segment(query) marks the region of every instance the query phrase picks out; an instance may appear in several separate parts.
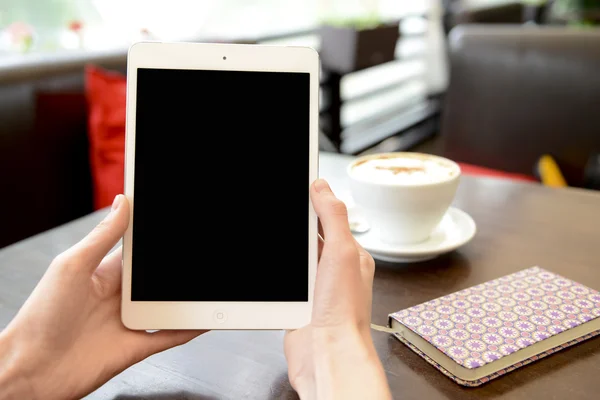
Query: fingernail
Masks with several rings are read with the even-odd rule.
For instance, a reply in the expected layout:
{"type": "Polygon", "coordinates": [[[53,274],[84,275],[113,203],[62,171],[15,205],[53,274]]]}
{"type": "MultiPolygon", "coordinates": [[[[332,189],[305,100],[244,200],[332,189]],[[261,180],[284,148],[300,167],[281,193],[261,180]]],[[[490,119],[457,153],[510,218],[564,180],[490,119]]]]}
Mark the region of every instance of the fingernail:
{"type": "Polygon", "coordinates": [[[111,211],[116,211],[122,202],[123,195],[120,194],[116,196],[112,204],[111,211]]]}
{"type": "Polygon", "coordinates": [[[314,183],[314,184],[316,191],[320,193],[324,191],[325,192],[331,192],[331,190],[329,184],[323,179],[317,179],[314,183]]]}

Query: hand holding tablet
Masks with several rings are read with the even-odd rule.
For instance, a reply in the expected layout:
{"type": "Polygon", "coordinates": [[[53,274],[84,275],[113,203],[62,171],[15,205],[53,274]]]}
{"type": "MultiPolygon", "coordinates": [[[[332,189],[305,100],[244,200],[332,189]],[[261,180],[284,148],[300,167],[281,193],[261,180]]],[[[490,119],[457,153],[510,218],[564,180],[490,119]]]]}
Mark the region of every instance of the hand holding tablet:
{"type": "Polygon", "coordinates": [[[130,50],[128,60],[125,193],[132,208],[130,224],[124,237],[122,317],[124,324],[132,329],[292,329],[306,325],[310,321],[317,260],[317,218],[310,204],[307,187],[317,178],[319,61],[315,50],[301,47],[190,43],[137,43],[130,50]],[[258,189],[277,184],[279,190],[272,198],[257,195],[258,189]],[[168,194],[178,206],[166,213],[163,203],[168,194]],[[276,184],[273,176],[283,176],[276,184]]]}

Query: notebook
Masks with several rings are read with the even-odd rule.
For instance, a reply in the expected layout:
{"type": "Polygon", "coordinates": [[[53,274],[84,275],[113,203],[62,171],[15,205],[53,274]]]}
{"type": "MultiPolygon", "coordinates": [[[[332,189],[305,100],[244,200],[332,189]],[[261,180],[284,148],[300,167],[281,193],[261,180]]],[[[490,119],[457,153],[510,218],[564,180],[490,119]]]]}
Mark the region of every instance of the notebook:
{"type": "Polygon", "coordinates": [[[389,330],[398,339],[448,377],[460,385],[474,387],[482,384],[551,354],[600,334],[600,292],[539,267],[533,267],[393,313],[389,315],[389,330]]]}

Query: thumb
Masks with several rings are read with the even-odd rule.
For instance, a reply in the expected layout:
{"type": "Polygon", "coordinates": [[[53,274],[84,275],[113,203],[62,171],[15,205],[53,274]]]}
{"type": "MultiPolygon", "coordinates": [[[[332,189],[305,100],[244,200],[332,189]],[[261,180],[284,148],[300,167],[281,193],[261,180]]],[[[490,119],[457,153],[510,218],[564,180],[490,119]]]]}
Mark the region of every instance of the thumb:
{"type": "Polygon", "coordinates": [[[353,242],[353,237],[351,233],[348,218],[348,212],[345,203],[336,197],[332,191],[328,183],[322,179],[317,179],[310,188],[310,194],[313,206],[320,220],[325,238],[325,242],[343,242],[348,241],[353,242]]]}
{"type": "Polygon", "coordinates": [[[120,194],[115,197],[109,214],[85,237],[67,251],[69,256],[73,258],[79,264],[79,268],[87,269],[90,274],[97,268],[99,264],[107,254],[117,243],[122,237],[129,224],[129,203],[127,199],[124,195],[120,194]]]}

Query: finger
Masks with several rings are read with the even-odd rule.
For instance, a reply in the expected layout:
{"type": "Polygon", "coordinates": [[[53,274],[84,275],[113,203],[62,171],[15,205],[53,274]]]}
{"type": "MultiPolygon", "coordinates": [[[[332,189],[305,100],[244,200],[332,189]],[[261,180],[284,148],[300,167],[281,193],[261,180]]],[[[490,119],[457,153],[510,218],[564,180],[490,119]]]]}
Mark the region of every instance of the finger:
{"type": "Polygon", "coordinates": [[[112,252],[104,258],[94,273],[93,277],[97,284],[99,293],[106,296],[111,295],[120,290],[122,273],[122,246],[119,246],[116,250],[112,252]]]}
{"type": "Polygon", "coordinates": [[[143,339],[139,342],[143,349],[143,352],[147,355],[153,354],[184,344],[201,335],[207,332],[206,330],[164,330],[151,333],[147,332],[140,333],[143,335],[143,339]]]}
{"type": "Polygon", "coordinates": [[[117,195],[114,201],[110,212],[90,233],[66,252],[69,259],[77,263],[77,269],[84,269],[91,274],[106,255],[117,243],[124,234],[129,222],[129,203],[124,195],[117,195]]]}
{"type": "Polygon", "coordinates": [[[352,235],[350,229],[348,221],[348,213],[346,205],[334,195],[328,183],[323,179],[317,179],[311,186],[310,193],[313,206],[322,224],[324,236],[326,237],[327,242],[334,242],[347,241],[352,239],[352,235]]]}

